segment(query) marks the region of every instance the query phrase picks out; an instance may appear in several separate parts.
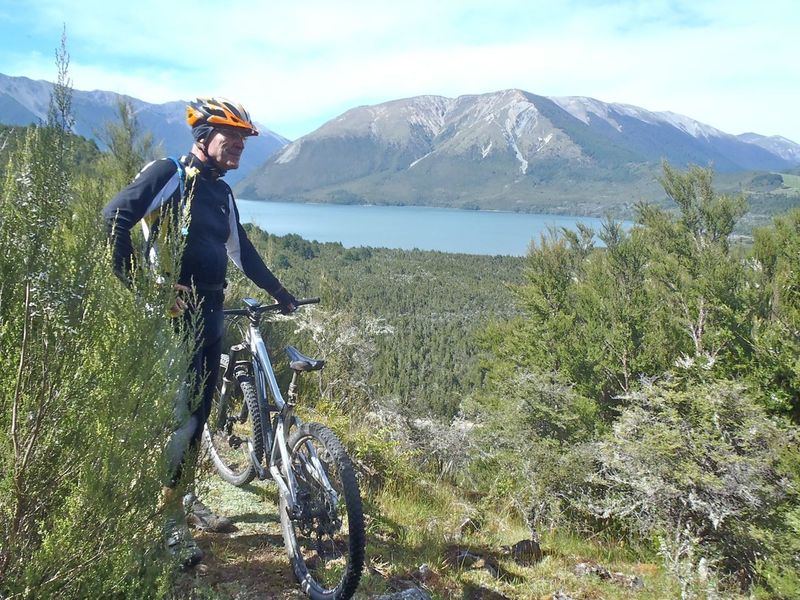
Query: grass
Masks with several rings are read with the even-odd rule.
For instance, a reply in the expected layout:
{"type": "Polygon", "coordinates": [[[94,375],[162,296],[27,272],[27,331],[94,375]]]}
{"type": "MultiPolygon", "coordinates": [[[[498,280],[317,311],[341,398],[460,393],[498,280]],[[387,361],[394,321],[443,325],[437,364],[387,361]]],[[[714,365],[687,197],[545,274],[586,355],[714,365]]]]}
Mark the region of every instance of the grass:
{"type": "Polygon", "coordinates": [[[413,579],[424,562],[437,574],[435,583],[425,585],[435,598],[460,598],[479,589],[490,590],[512,599],[550,598],[559,591],[575,598],[605,598],[610,599],[645,598],[649,599],[677,597],[681,594],[674,582],[663,570],[653,552],[644,550],[647,560],[640,560],[644,549],[632,547],[620,541],[587,540],[573,533],[554,530],[542,533],[541,546],[544,553],[542,560],[531,566],[518,565],[508,554],[507,548],[516,542],[529,538],[530,532],[526,525],[512,515],[483,515],[484,525],[475,532],[462,533],[459,524],[476,509],[462,498],[456,488],[439,483],[432,487],[422,484],[413,495],[406,490],[387,490],[375,498],[375,505],[386,519],[405,534],[393,543],[371,544],[372,555],[388,566],[385,570],[388,578],[413,579]],[[473,564],[454,564],[452,557],[459,549],[481,558],[473,564]],[[576,573],[576,567],[582,563],[601,572],[614,574],[610,580],[597,575],[576,573]]]}
{"type": "MultiPolygon", "coordinates": [[[[412,485],[387,485],[364,496],[367,531],[367,561],[356,598],[368,599],[413,585],[426,590],[432,598],[444,600],[491,596],[490,591],[512,600],[548,600],[555,598],[622,600],[658,600],[681,597],[678,582],[665,570],[655,548],[606,535],[585,536],[575,532],[554,529],[540,532],[543,557],[532,565],[518,564],[509,554],[508,547],[531,536],[528,527],[514,514],[500,507],[481,509],[455,486],[422,476],[412,485]],[[461,527],[469,521],[478,527],[461,527]]],[[[265,597],[278,599],[305,598],[295,581],[284,552],[277,510],[277,491],[272,482],[257,482],[240,489],[230,486],[211,473],[205,473],[199,491],[210,506],[235,518],[238,530],[231,534],[204,534],[197,536],[208,557],[202,566],[179,581],[181,596],[222,600],[265,597]]]]}
{"type": "MultiPolygon", "coordinates": [[[[539,532],[542,558],[530,564],[518,564],[509,553],[514,543],[531,538],[531,531],[511,508],[481,503],[456,486],[422,473],[413,478],[372,486],[362,480],[367,535],[366,564],[356,598],[368,599],[414,586],[422,588],[435,599],[494,598],[549,600],[555,598],[622,600],[651,600],[681,597],[678,581],[667,572],[654,546],[619,538],[609,533],[589,536],[572,531],[554,529],[539,532]]],[[[200,477],[199,493],[211,507],[234,518],[238,529],[232,534],[202,534],[196,537],[208,556],[203,565],[179,580],[179,596],[222,600],[266,597],[278,599],[304,598],[294,578],[283,547],[277,508],[277,490],[272,482],[256,482],[240,489],[229,485],[208,470],[200,477]]]]}
{"type": "Polygon", "coordinates": [[[794,190],[800,190],[800,175],[788,174],[782,174],[781,175],[783,179],[785,187],[790,188],[794,190]]]}

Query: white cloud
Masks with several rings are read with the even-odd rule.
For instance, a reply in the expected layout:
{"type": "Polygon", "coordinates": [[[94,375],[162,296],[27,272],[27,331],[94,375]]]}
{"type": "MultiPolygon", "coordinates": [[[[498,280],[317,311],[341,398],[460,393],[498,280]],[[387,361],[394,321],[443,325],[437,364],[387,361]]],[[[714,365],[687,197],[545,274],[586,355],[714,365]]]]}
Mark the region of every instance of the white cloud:
{"type": "MultiPolygon", "coordinates": [[[[763,0],[757,5],[739,0],[699,0],[689,3],[673,0],[574,0],[562,3],[504,0],[385,1],[309,0],[299,3],[259,3],[237,0],[224,3],[197,1],[183,8],[149,0],[134,3],[34,1],[31,7],[38,28],[58,32],[50,45],[57,46],[61,23],[66,22],[76,88],[112,89],[154,102],[213,93],[237,98],[247,105],[256,118],[289,138],[304,134],[350,106],[421,94],[459,95],[515,87],[543,95],[586,95],[605,100],[639,105],[647,109],[679,112],[732,133],[747,130],[784,135],[800,142],[800,126],[793,114],[800,100],[800,70],[790,41],[795,37],[800,7],[791,0],[763,0]]],[[[10,73],[47,78],[53,71],[50,48],[15,63],[29,70],[10,73]]]]}

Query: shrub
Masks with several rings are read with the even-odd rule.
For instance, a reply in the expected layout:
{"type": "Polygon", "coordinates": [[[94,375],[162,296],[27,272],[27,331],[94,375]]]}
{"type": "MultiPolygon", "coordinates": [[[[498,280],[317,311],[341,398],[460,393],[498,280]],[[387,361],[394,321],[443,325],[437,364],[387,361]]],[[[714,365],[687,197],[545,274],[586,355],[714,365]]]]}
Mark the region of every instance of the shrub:
{"type": "Polygon", "coordinates": [[[165,298],[149,285],[137,285],[135,295],[124,289],[111,273],[99,210],[108,194],[97,181],[73,181],[74,166],[66,133],[68,97],[56,96],[63,115],[50,126],[30,129],[23,147],[13,156],[0,201],[0,594],[17,597],[152,598],[168,594],[169,565],[155,551],[161,539],[160,492],[164,474],[160,456],[171,429],[172,402],[185,372],[185,360],[164,314],[165,298]]]}
{"type": "Polygon", "coordinates": [[[489,502],[496,502],[526,518],[534,525],[548,527],[565,523],[565,513],[571,513],[572,499],[583,486],[592,466],[586,443],[596,435],[595,428],[599,426],[596,403],[580,395],[570,386],[560,382],[555,375],[521,371],[498,382],[497,393],[466,402],[464,407],[465,417],[477,423],[470,432],[469,453],[472,459],[467,473],[474,487],[488,496],[489,502]]]}
{"type": "Polygon", "coordinates": [[[738,384],[718,381],[681,392],[651,385],[628,397],[629,404],[604,440],[594,445],[598,468],[593,480],[595,496],[584,496],[583,506],[601,518],[623,522],[630,529],[646,537],[659,538],[663,557],[689,591],[697,583],[698,569],[732,576],[743,585],[754,581],[758,560],[767,560],[776,551],[759,531],[779,531],[782,526],[780,514],[797,500],[797,480],[790,468],[799,458],[793,451],[797,433],[779,420],[768,417],[763,408],[738,384]]]}

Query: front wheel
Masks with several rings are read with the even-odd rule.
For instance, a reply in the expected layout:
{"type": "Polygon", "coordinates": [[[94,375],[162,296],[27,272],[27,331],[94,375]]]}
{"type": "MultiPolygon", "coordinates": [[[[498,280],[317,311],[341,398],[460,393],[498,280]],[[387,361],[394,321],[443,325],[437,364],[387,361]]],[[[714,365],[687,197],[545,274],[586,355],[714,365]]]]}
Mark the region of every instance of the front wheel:
{"type": "Polygon", "coordinates": [[[244,369],[238,369],[234,374],[234,380],[228,383],[228,389],[224,389],[223,376],[228,366],[229,355],[223,354],[221,358],[220,370],[209,417],[203,433],[203,439],[216,470],[224,480],[236,486],[241,486],[253,480],[256,475],[256,469],[251,460],[251,451],[255,453],[255,458],[260,461],[264,454],[263,429],[260,409],[253,380],[248,371],[244,369]]]}
{"type": "Polygon", "coordinates": [[[340,441],[330,429],[317,423],[301,424],[291,435],[288,443],[291,469],[297,482],[297,507],[292,515],[282,494],[280,501],[280,517],[285,546],[296,577],[305,593],[314,600],[343,600],[353,597],[363,570],[365,538],[364,523],[360,493],[352,463],[340,441]]]}

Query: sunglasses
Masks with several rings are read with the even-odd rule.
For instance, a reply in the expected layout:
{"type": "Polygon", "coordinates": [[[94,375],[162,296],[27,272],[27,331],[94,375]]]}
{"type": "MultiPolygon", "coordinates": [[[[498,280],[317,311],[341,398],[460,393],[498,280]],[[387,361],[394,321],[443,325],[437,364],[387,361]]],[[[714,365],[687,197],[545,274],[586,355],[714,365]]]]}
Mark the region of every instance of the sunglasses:
{"type": "Polygon", "coordinates": [[[247,133],[233,128],[217,128],[216,131],[221,134],[225,137],[229,139],[239,139],[243,142],[247,141],[248,137],[247,133]]]}

